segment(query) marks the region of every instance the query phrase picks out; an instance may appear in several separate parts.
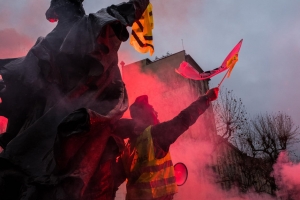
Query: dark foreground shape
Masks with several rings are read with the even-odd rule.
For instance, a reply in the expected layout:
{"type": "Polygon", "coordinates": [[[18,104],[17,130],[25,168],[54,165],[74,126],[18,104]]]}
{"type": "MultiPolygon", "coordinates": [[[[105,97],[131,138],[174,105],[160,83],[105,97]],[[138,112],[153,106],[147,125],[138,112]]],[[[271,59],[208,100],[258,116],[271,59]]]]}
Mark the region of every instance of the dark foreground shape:
{"type": "MultiPolygon", "coordinates": [[[[9,60],[1,60],[0,73],[4,82],[0,83],[0,96],[2,100],[0,107],[0,115],[8,117],[8,126],[6,132],[0,135],[0,144],[5,150],[0,154],[0,158],[5,160],[13,166],[17,166],[18,173],[1,170],[1,183],[10,188],[9,182],[3,182],[9,175],[22,184],[23,199],[27,199],[32,188],[47,187],[54,183],[54,187],[61,184],[65,187],[81,187],[79,198],[83,199],[84,191],[88,191],[90,187],[87,176],[80,176],[85,173],[84,165],[76,166],[84,171],[73,169],[70,165],[62,171],[58,170],[57,159],[53,150],[57,135],[58,125],[71,113],[81,108],[94,112],[107,120],[103,129],[99,129],[97,135],[104,136],[111,132],[107,127],[119,119],[128,107],[126,90],[119,71],[117,52],[122,42],[127,40],[129,36],[126,27],[131,25],[135,20],[140,18],[149,1],[145,0],[134,0],[104,9],[86,16],[80,0],[52,0],[50,8],[46,13],[50,20],[53,9],[58,21],[57,26],[45,37],[40,37],[25,57],[9,60]],[[60,178],[53,181],[50,177],[62,177],[61,173],[69,177],[70,170],[80,174],[75,178],[60,178]],[[71,185],[63,183],[75,182],[71,185]],[[30,186],[24,186],[29,182],[30,186]]],[[[88,162],[93,162],[96,167],[101,168],[101,151],[98,151],[98,158],[88,162]]],[[[83,163],[85,156],[76,157],[76,151],[72,148],[75,158],[72,163],[83,163]]],[[[96,168],[88,173],[91,178],[97,172],[96,168]]],[[[110,143],[108,138],[103,144],[99,143],[95,148],[110,143]]],[[[62,197],[58,195],[57,199],[75,199],[68,196],[62,197]]],[[[73,139],[69,138],[67,143],[72,143],[73,139]]],[[[72,188],[70,194],[75,194],[72,188]]],[[[75,147],[78,141],[74,141],[75,147]]],[[[1,198],[5,197],[0,193],[1,198]]],[[[91,151],[87,147],[86,151],[91,151]]],[[[80,154],[85,155],[85,151],[80,154]]],[[[16,186],[13,190],[18,190],[16,186]]]]}

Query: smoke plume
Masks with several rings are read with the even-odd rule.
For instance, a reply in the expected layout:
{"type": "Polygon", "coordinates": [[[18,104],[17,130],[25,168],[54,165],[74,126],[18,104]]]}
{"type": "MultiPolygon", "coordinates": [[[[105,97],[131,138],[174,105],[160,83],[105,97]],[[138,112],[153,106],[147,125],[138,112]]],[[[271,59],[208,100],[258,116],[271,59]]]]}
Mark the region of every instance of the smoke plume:
{"type": "Polygon", "coordinates": [[[18,33],[15,29],[11,28],[9,29],[0,30],[0,59],[7,58],[12,58],[25,56],[30,48],[34,43],[35,42],[28,37],[28,36],[18,33]]]}
{"type": "Polygon", "coordinates": [[[289,158],[287,152],[281,152],[277,160],[277,163],[273,166],[275,179],[276,179],[276,183],[278,187],[278,190],[277,195],[282,198],[285,199],[298,199],[300,194],[300,173],[299,175],[300,167],[300,163],[293,163],[289,158]]]}

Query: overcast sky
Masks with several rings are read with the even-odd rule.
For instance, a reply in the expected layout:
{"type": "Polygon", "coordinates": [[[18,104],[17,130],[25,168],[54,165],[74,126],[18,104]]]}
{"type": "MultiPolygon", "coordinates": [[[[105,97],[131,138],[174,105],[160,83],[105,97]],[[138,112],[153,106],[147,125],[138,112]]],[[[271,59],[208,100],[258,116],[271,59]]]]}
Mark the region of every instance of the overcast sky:
{"type": "MultiPolygon", "coordinates": [[[[282,111],[290,115],[296,124],[300,125],[300,76],[300,28],[299,24],[300,14],[300,0],[281,1],[277,0],[254,0],[250,1],[228,0],[152,0],[155,24],[154,35],[155,54],[151,57],[135,52],[128,43],[123,43],[120,52],[120,60],[128,64],[141,59],[160,57],[168,52],[175,53],[184,49],[197,61],[204,71],[219,67],[226,56],[242,37],[244,41],[240,53],[239,60],[234,69],[230,78],[224,81],[223,86],[233,90],[235,95],[242,98],[248,112],[252,115],[268,112],[282,111]]],[[[0,0],[0,58],[23,56],[39,36],[44,36],[56,26],[46,20],[44,13],[50,4],[50,0],[22,0],[14,1],[0,0]]],[[[84,5],[87,13],[95,12],[104,7],[121,2],[120,0],[85,0],[84,5]]],[[[212,78],[210,84],[211,88],[217,86],[223,74],[212,78]]]]}

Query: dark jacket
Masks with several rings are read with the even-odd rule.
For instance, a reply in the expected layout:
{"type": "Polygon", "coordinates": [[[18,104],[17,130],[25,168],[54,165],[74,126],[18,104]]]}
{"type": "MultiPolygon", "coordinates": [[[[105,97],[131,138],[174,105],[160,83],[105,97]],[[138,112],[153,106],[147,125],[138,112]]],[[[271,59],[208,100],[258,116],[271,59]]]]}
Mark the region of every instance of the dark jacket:
{"type": "MultiPolygon", "coordinates": [[[[200,115],[203,114],[210,104],[206,96],[201,96],[195,101],[185,109],[180,112],[177,116],[170,120],[165,122],[160,123],[156,125],[153,125],[151,129],[151,133],[153,141],[155,157],[158,159],[165,157],[169,150],[170,145],[174,143],[180,135],[184,133],[190,126],[194,124],[200,115]]],[[[134,131],[134,127],[135,125],[133,120],[127,119],[122,119],[117,122],[118,126],[115,130],[115,134],[124,135],[124,131],[131,132],[129,131],[134,131]]],[[[122,162],[118,162],[117,165],[121,173],[116,178],[116,182],[123,182],[127,178],[122,162]]],[[[173,195],[169,195],[162,198],[162,200],[168,200],[173,199],[173,195]]],[[[133,142],[134,145],[134,140],[129,140],[128,143],[133,142]]]]}

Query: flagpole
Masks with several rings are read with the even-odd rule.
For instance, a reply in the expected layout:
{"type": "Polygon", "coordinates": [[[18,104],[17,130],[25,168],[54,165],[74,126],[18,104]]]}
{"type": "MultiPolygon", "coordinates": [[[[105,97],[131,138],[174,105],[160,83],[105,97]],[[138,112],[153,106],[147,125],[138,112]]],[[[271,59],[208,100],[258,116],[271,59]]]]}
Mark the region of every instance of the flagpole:
{"type": "Polygon", "coordinates": [[[218,85],[218,88],[220,88],[220,86],[229,72],[229,68],[221,81],[218,85]]]}

